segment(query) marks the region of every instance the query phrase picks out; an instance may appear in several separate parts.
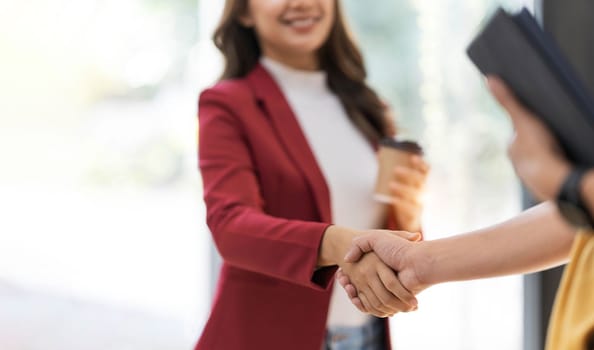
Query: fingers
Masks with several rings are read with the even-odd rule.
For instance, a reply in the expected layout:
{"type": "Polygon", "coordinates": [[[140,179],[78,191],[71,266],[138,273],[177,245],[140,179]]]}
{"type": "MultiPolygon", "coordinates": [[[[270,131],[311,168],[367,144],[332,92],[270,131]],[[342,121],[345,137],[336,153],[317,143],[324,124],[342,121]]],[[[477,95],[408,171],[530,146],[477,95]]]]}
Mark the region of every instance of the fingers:
{"type": "Polygon", "coordinates": [[[374,305],[378,304],[377,299],[373,293],[369,291],[367,293],[360,291],[358,296],[360,299],[363,306],[367,313],[371,314],[377,317],[383,318],[388,316],[391,313],[378,309],[374,305]]]}
{"type": "Polygon", "coordinates": [[[364,313],[368,313],[368,312],[365,308],[359,297],[355,297],[351,299],[351,301],[356,308],[360,311],[364,313]]]}
{"type": "Polygon", "coordinates": [[[421,156],[417,155],[413,155],[411,158],[411,166],[418,171],[426,175],[427,175],[430,169],[430,167],[421,156]]]}
{"type": "Polygon", "coordinates": [[[415,188],[396,183],[390,183],[390,189],[392,193],[392,208],[400,229],[408,231],[416,231],[420,230],[423,205],[420,198],[421,196],[421,191],[419,188],[415,188]]]}
{"type": "Polygon", "coordinates": [[[389,300],[394,304],[389,304],[391,307],[400,311],[412,311],[418,306],[418,302],[416,298],[401,282],[396,275],[393,270],[384,265],[378,268],[378,275],[382,284],[395,298],[389,300]]]}
{"type": "Polygon", "coordinates": [[[406,201],[413,205],[418,207],[422,205],[420,198],[420,189],[404,185],[398,182],[392,182],[388,185],[392,194],[392,199],[398,199],[402,201],[406,201]]]}
{"type": "Polygon", "coordinates": [[[377,272],[377,267],[383,265],[379,260],[375,254],[366,254],[364,258],[359,262],[355,264],[351,264],[344,266],[345,272],[350,273],[351,280],[362,303],[369,313],[382,317],[394,312],[389,306],[390,299],[396,298],[385,287],[382,283],[377,272]]]}
{"type": "Polygon", "coordinates": [[[363,294],[366,300],[361,299],[369,312],[379,317],[384,317],[397,311],[397,309],[393,308],[389,305],[397,303],[391,299],[397,298],[389,292],[382,283],[377,273],[368,281],[368,284],[361,290],[359,290],[359,294],[363,294]]]}
{"type": "Polygon", "coordinates": [[[338,269],[336,273],[336,278],[340,285],[344,288],[348,285],[350,284],[350,280],[346,274],[341,270],[343,269],[338,269]]]}
{"type": "MultiPolygon", "coordinates": [[[[360,311],[372,314],[378,317],[389,317],[399,312],[409,312],[417,309],[417,304],[416,299],[412,296],[413,303],[406,303],[399,299],[387,290],[379,277],[370,284],[371,287],[357,293],[352,285],[348,285],[350,290],[347,292],[353,303],[360,311]]],[[[401,286],[403,294],[404,293],[410,294],[401,286]]],[[[398,279],[394,276],[396,280],[398,279]]],[[[396,283],[400,285],[397,281],[396,283]]]]}
{"type": "Polygon", "coordinates": [[[413,294],[402,284],[394,272],[380,260],[378,256],[374,254],[366,254],[364,259],[355,264],[348,264],[344,265],[344,271],[340,271],[337,276],[339,282],[344,288],[348,296],[353,299],[358,297],[363,308],[368,312],[379,317],[385,317],[401,311],[407,312],[413,310],[417,307],[417,301],[413,294]]]}
{"type": "Polygon", "coordinates": [[[533,114],[521,104],[514,95],[513,93],[501,79],[495,76],[488,76],[487,81],[488,87],[495,98],[508,113],[516,131],[518,126],[518,118],[525,116],[530,116],[533,114]]]}
{"type": "MultiPolygon", "coordinates": [[[[387,298],[392,300],[387,304],[394,310],[407,311],[413,311],[418,309],[418,302],[416,298],[402,286],[397,277],[394,277],[395,281],[393,283],[384,273],[380,274],[380,278],[387,289],[396,295],[402,295],[402,297],[399,301],[389,297],[387,298]]],[[[347,276],[343,274],[341,278],[343,282],[340,282],[351,301],[360,311],[367,313],[369,309],[364,306],[359,297],[356,289],[348,280],[347,276]],[[348,281],[344,285],[344,280],[348,281]]],[[[389,315],[393,315],[396,311],[392,311],[389,315]]],[[[370,304],[365,297],[366,302],[370,304]]]]}
{"type": "MultiPolygon", "coordinates": [[[[372,281],[372,289],[381,305],[379,306],[374,305],[375,309],[385,313],[387,315],[391,315],[400,312],[406,312],[412,310],[415,306],[415,305],[407,303],[400,299],[388,289],[380,277],[378,272],[378,278],[372,281]]],[[[398,292],[404,293],[405,291],[392,271],[392,276],[393,280],[388,283],[395,285],[400,285],[401,291],[398,292]]]]}
{"type": "Polygon", "coordinates": [[[403,166],[397,166],[394,170],[394,180],[399,183],[408,186],[415,188],[421,188],[424,186],[427,175],[429,170],[428,167],[423,166],[422,168],[415,168],[403,166]]]}
{"type": "Polygon", "coordinates": [[[352,298],[356,298],[358,295],[358,293],[355,287],[351,284],[347,284],[344,288],[348,296],[352,299],[352,298]]]}
{"type": "Polygon", "coordinates": [[[336,277],[339,283],[343,288],[349,297],[349,298],[353,299],[353,298],[357,297],[358,292],[357,294],[356,288],[352,285],[348,276],[340,269],[336,272],[336,277]]]}

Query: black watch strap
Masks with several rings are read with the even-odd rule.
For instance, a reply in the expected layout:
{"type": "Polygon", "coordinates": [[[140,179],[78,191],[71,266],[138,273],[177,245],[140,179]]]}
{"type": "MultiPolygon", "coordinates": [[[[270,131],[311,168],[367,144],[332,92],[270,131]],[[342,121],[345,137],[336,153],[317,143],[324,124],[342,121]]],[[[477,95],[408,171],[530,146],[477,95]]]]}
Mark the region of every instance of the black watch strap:
{"type": "Polygon", "coordinates": [[[571,171],[564,181],[557,196],[557,202],[561,213],[572,225],[583,228],[594,228],[594,221],[589,213],[587,208],[583,200],[581,192],[581,183],[583,178],[587,171],[587,169],[576,167],[571,170],[571,171]]]}

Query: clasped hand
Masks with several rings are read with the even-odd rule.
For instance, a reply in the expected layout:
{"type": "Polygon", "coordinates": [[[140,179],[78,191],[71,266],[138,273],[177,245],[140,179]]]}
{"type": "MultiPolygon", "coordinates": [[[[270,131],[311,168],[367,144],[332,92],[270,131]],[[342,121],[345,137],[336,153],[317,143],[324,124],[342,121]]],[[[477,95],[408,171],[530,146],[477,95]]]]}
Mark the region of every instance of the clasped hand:
{"type": "Polygon", "coordinates": [[[414,295],[427,287],[423,282],[422,276],[417,273],[419,265],[423,263],[423,259],[419,259],[415,249],[420,243],[415,242],[420,236],[404,232],[380,230],[375,230],[354,238],[350,249],[345,257],[345,263],[338,265],[341,267],[337,274],[338,281],[342,285],[354,304],[360,311],[372,314],[378,317],[386,317],[402,311],[406,312],[416,310],[418,304],[414,295]]]}

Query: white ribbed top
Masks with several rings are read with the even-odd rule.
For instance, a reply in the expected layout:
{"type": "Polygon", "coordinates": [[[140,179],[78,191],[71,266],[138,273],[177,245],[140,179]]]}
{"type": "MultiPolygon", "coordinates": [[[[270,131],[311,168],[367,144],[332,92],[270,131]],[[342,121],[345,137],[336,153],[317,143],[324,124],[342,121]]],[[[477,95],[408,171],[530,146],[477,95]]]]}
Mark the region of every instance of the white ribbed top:
{"type": "MultiPolygon", "coordinates": [[[[359,229],[379,228],[382,223],[382,207],[372,199],[377,170],[377,158],[371,145],[350,121],[338,97],[327,88],[325,72],[296,70],[265,57],[260,60],[262,64],[277,82],[294,113],[309,144],[329,187],[332,213],[334,224],[359,229]]],[[[333,293],[328,320],[328,326],[358,326],[364,324],[370,316],[359,312],[351,303],[342,287],[336,283],[333,293]]]]}

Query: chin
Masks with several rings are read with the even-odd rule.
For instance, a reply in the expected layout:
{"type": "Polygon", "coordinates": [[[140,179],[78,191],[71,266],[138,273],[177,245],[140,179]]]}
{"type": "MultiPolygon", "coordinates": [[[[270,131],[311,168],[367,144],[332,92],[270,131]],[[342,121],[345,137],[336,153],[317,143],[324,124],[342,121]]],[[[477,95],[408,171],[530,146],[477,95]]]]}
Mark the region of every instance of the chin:
{"type": "Polygon", "coordinates": [[[323,40],[306,40],[308,41],[300,40],[296,40],[289,44],[287,48],[292,52],[297,53],[295,54],[314,53],[316,52],[324,45],[325,41],[323,40]]]}
{"type": "Polygon", "coordinates": [[[299,45],[291,46],[290,51],[296,54],[309,54],[318,52],[322,45],[314,44],[316,45],[299,45]]]}

